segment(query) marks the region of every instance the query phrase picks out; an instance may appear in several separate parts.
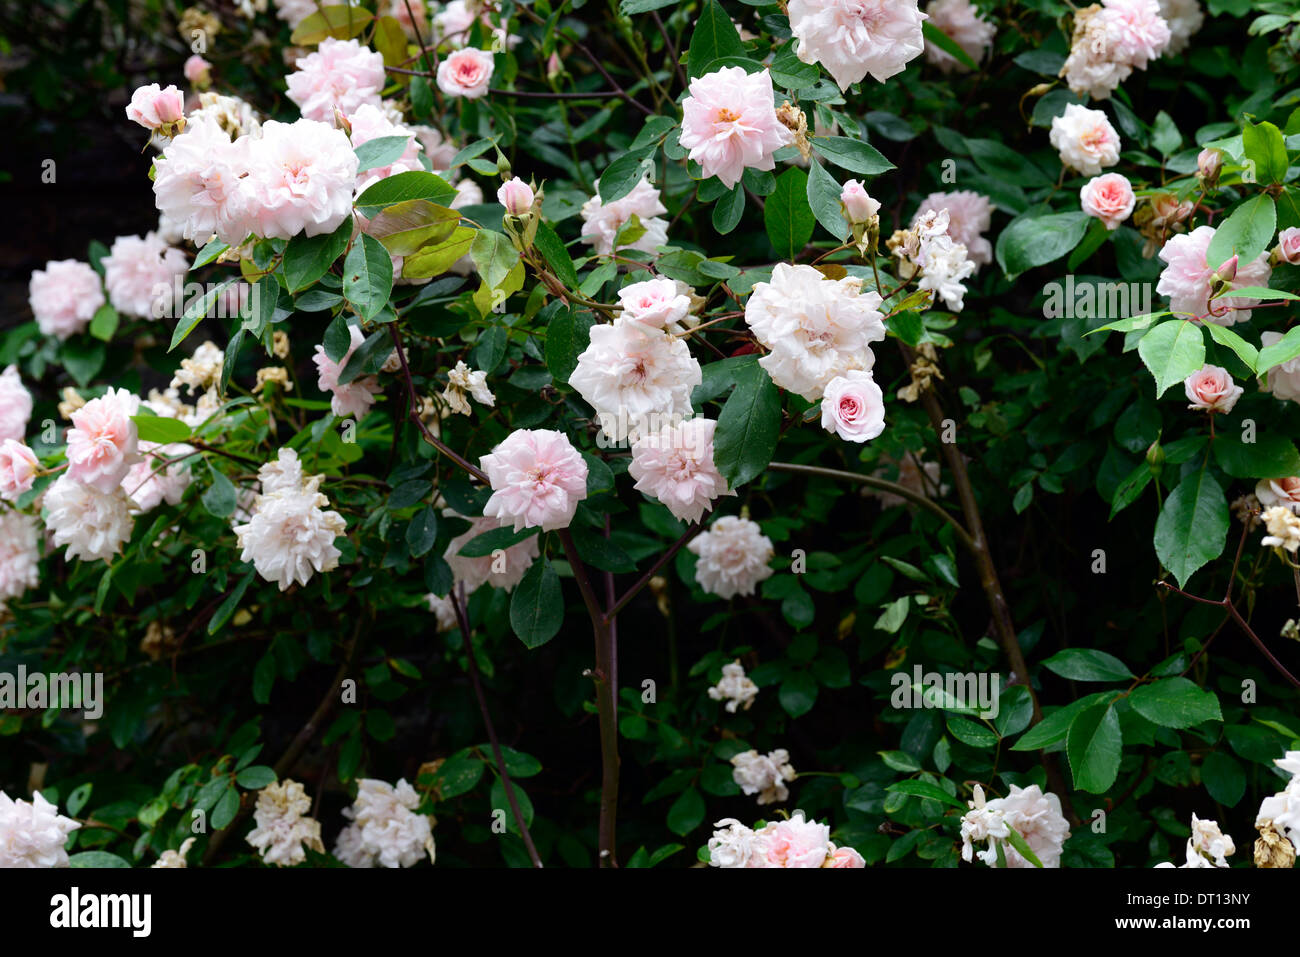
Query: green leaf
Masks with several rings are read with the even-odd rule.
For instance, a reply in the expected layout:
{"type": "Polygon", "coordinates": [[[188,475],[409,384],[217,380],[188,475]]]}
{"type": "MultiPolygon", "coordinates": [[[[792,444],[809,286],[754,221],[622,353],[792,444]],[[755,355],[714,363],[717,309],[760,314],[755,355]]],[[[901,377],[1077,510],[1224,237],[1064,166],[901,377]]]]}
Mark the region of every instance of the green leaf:
{"type": "Polygon", "coordinates": [[[499,549],[507,549],[523,542],[537,534],[538,529],[525,527],[516,532],[511,525],[495,528],[476,536],[465,543],[457,554],[466,557],[487,557],[499,549]]]}
{"type": "Polygon", "coordinates": [[[640,150],[625,152],[616,158],[599,178],[598,191],[602,203],[611,203],[626,196],[644,178],[648,157],[653,153],[653,148],[644,148],[640,150]]]}
{"type": "Polygon", "coordinates": [[[1239,335],[1227,327],[1207,322],[1204,327],[1215,342],[1232,350],[1253,373],[1256,368],[1259,352],[1253,345],[1247,342],[1239,335]]]}
{"type": "Polygon", "coordinates": [[[849,237],[849,226],[843,214],[840,196],[843,187],[814,159],[810,162],[807,186],[807,201],[818,223],[842,243],[849,237]]]}
{"type": "Polygon", "coordinates": [[[958,798],[950,794],[937,785],[920,780],[911,779],[891,783],[885,790],[892,792],[899,793],[940,802],[967,811],[967,805],[958,798]]]}
{"type": "Polygon", "coordinates": [[[106,303],[96,311],[89,325],[89,332],[94,338],[107,342],[111,340],[119,324],[120,318],[117,312],[111,305],[106,303]]]}
{"type": "Polygon", "coordinates": [[[436,246],[449,238],[460,224],[460,212],[422,199],[410,200],[387,207],[370,220],[366,233],[379,241],[392,256],[410,256],[427,246],[436,246]]]}
{"type": "Polygon", "coordinates": [[[1015,220],[999,235],[996,246],[996,256],[1001,269],[1010,277],[1053,261],[1065,255],[1077,246],[1087,232],[1090,217],[1081,211],[1028,217],[1023,216],[1015,220]]]}
{"type": "Polygon", "coordinates": [[[255,575],[255,570],[249,570],[225,598],[210,620],[206,631],[210,636],[220,630],[233,615],[255,575]]]}
{"type": "Polygon", "coordinates": [[[1182,135],[1173,119],[1162,109],[1156,116],[1152,126],[1152,145],[1164,156],[1168,157],[1178,151],[1182,144],[1182,135]]]}
{"type": "Polygon", "coordinates": [[[358,174],[372,169],[390,165],[401,157],[411,142],[411,136],[396,135],[370,139],[355,147],[354,151],[359,161],[358,174]]]}
{"type": "Polygon", "coordinates": [[[356,211],[369,218],[383,208],[413,199],[421,199],[443,206],[450,206],[457,196],[456,189],[436,174],[423,171],[406,171],[383,179],[367,188],[356,201],[356,211]]]}
{"type": "Polygon", "coordinates": [[[1255,372],[1262,376],[1271,369],[1300,355],[1300,325],[1289,330],[1277,341],[1261,349],[1256,364],[1255,372]]]}
{"type": "Polygon", "coordinates": [[[1171,314],[1168,312],[1159,312],[1129,317],[1092,329],[1082,335],[1086,336],[1105,331],[1129,332],[1148,328],[1154,321],[1171,314]]]}
{"type": "Polygon", "coordinates": [[[1102,703],[1093,706],[1079,715],[1071,725],[1067,737],[1067,755],[1076,788],[1096,794],[1104,793],[1115,781],[1118,774],[1122,749],[1122,735],[1117,713],[1110,703],[1102,703]]]}
{"type": "Polygon", "coordinates": [[[745,191],[742,185],[737,184],[733,189],[726,193],[714,204],[712,214],[712,223],[716,231],[724,236],[734,230],[741,220],[745,206],[745,191]]]}
{"type": "Polygon", "coordinates": [[[201,501],[208,512],[218,518],[229,518],[234,512],[237,500],[234,486],[226,476],[209,463],[209,469],[212,479],[212,484],[201,496],[201,501]]]}
{"type": "Polygon", "coordinates": [[[291,34],[291,42],[296,46],[315,46],[328,37],[341,40],[346,40],[361,34],[373,18],[373,14],[359,6],[343,5],[323,6],[300,21],[291,34]]]}
{"type": "Polygon", "coordinates": [[[1108,696],[1108,692],[1098,692],[1079,699],[1044,716],[1040,722],[1026,732],[1010,750],[1017,751],[1035,750],[1047,747],[1066,738],[1070,726],[1078,715],[1088,708],[1108,696]]]}
{"type": "Polygon", "coordinates": [[[482,281],[490,290],[501,286],[511,271],[519,261],[519,254],[508,237],[502,233],[486,229],[481,229],[476,232],[470,247],[470,254],[482,281]]]}
{"type": "Polygon", "coordinates": [[[1203,367],[1205,363],[1205,346],[1200,324],[1186,320],[1174,320],[1161,323],[1146,333],[1138,343],[1138,354],[1155,379],[1155,391],[1158,398],[1173,385],[1182,383],[1186,378],[1203,367]]]}
{"type": "Polygon", "coordinates": [[[1159,560],[1177,579],[1179,587],[1183,587],[1195,571],[1222,553],[1226,540],[1229,523],[1229,513],[1224,493],[1206,468],[1201,469],[1185,477],[1164,502],[1155,526],[1154,543],[1159,560]]]}
{"type": "Polygon", "coordinates": [[[1218,698],[1212,691],[1204,690],[1188,679],[1180,676],[1162,679],[1150,684],[1143,685],[1134,690],[1129,699],[1134,710],[1150,721],[1160,726],[1181,729],[1189,728],[1210,720],[1223,720],[1218,698]]]}
{"type": "Polygon", "coordinates": [[[215,261],[224,252],[229,248],[228,244],[218,239],[212,239],[200,249],[188,271],[196,270],[215,261]]]}
{"type": "Polygon", "coordinates": [[[393,287],[392,257],[378,240],[362,232],[345,259],[343,278],[343,293],[363,320],[373,320],[387,303],[393,287]]]}
{"type": "Polygon", "coordinates": [[[138,438],[143,441],[152,442],[164,445],[184,441],[190,438],[192,434],[191,428],[180,420],[151,414],[139,414],[131,417],[137,426],[138,438]]]}
{"type": "Polygon", "coordinates": [[[969,54],[949,36],[933,24],[929,19],[922,23],[924,37],[927,42],[939,48],[971,70],[978,70],[979,66],[969,54]]]}
{"type": "Polygon", "coordinates": [[[1300,455],[1291,439],[1275,430],[1257,434],[1254,442],[1243,442],[1237,432],[1230,430],[1216,434],[1213,447],[1217,463],[1229,475],[1236,478],[1262,479],[1283,478],[1300,474],[1300,455]]]}
{"type": "Polygon", "coordinates": [[[466,793],[473,789],[483,775],[484,762],[471,754],[460,752],[448,759],[437,771],[438,793],[443,800],[448,800],[466,793]]]}
{"type": "Polygon", "coordinates": [[[1012,846],[1024,859],[1040,869],[1044,866],[1020,833],[1013,828],[1008,827],[1008,841],[1012,846]]]}
{"type": "Polygon", "coordinates": [[[813,150],[835,165],[855,173],[866,176],[875,176],[896,168],[878,150],[863,141],[841,136],[815,136],[811,141],[813,150]]]}
{"type": "Polygon", "coordinates": [[[818,685],[812,674],[803,670],[797,670],[790,673],[780,686],[778,693],[778,699],[783,709],[793,718],[797,718],[809,712],[815,704],[818,694],[818,685]]]}
{"type": "Polygon", "coordinates": [[[338,259],[345,251],[352,234],[353,220],[350,214],[339,227],[331,233],[314,236],[297,235],[290,239],[283,252],[283,266],[286,283],[290,292],[295,293],[317,281],[338,259]]]}
{"type": "Polygon", "coordinates": [[[416,513],[407,528],[406,539],[411,557],[418,558],[428,553],[435,543],[438,528],[437,515],[433,508],[427,506],[416,513]]]}
{"type": "Polygon", "coordinates": [[[510,604],[510,622],[515,633],[528,649],[537,648],[549,641],[558,632],[564,617],[564,606],[561,588],[557,574],[545,557],[540,557],[530,567],[513,593],[510,604]]]}
{"type": "Polygon", "coordinates": [[[1254,260],[1266,250],[1272,241],[1276,227],[1276,207],[1271,196],[1265,193],[1260,193],[1244,201],[1217,228],[1207,251],[1206,260],[1209,267],[1216,269],[1234,254],[1240,257],[1240,262],[1244,264],[1254,260]]]}
{"type": "Polygon", "coordinates": [[[973,159],[983,172],[1001,181],[1032,187],[1043,187],[1052,185],[1054,179],[1028,159],[1023,152],[1012,149],[1000,141],[989,139],[971,138],[964,141],[973,159]]]}
{"type": "Polygon", "coordinates": [[[1285,180],[1289,165],[1287,149],[1282,131],[1269,121],[1255,124],[1246,119],[1243,124],[1242,139],[1245,157],[1255,164],[1256,179],[1259,183],[1280,184],[1285,180]]]}
{"type": "Polygon", "coordinates": [[[545,345],[545,359],[547,367],[557,383],[567,384],[577,365],[578,356],[589,347],[589,333],[593,320],[588,313],[576,313],[564,307],[552,318],[547,327],[547,337],[545,345]]]}
{"type": "Polygon", "coordinates": [[[703,75],[710,64],[715,60],[726,57],[743,57],[745,52],[738,32],[730,17],[716,0],[706,0],[705,5],[698,15],[688,48],[687,63],[689,74],[692,78],[703,75]]]}
{"type": "Polygon", "coordinates": [[[1096,649],[1082,648],[1068,648],[1060,651],[1043,662],[1044,666],[1053,672],[1068,679],[1083,681],[1118,681],[1131,680],[1134,676],[1130,670],[1121,660],[1110,654],[1096,649]]]}
{"type": "Polygon", "coordinates": [[[762,473],[770,463],[779,438],[781,419],[781,396],[767,372],[754,361],[738,368],[735,373],[736,387],[720,412],[715,440],[715,463],[732,490],[736,489],[762,473]]]}
{"type": "Polygon", "coordinates": [[[191,302],[184,311],[174,331],[167,351],[173,351],[206,316],[218,299],[230,287],[241,280],[232,278],[222,282],[191,302]]]}
{"type": "Polygon", "coordinates": [[[351,338],[350,327],[345,316],[341,313],[330,322],[326,329],[323,340],[323,345],[326,356],[334,362],[341,362],[351,347],[351,338]]]}
{"type": "Polygon", "coordinates": [[[1220,750],[1211,750],[1206,755],[1201,768],[1201,778],[1211,798],[1226,807],[1235,807],[1244,796],[1247,782],[1245,771],[1234,758],[1220,750]]]}
{"type": "Polygon", "coordinates": [[[239,810],[240,800],[239,794],[235,787],[228,783],[225,789],[212,812],[210,823],[213,829],[220,830],[230,825],[234,820],[239,810]]]}
{"type": "Polygon", "coordinates": [[[363,341],[361,345],[355,350],[339,373],[338,379],[339,385],[346,385],[359,378],[377,373],[393,350],[391,337],[384,327],[380,327],[363,341]]]}
{"type": "Polygon", "coordinates": [[[906,773],[913,773],[921,770],[921,766],[913,756],[904,751],[882,751],[877,752],[888,768],[906,773]]]}
{"type": "Polygon", "coordinates": [[[533,244],[541,251],[548,266],[568,289],[576,289],[580,283],[571,257],[564,244],[549,224],[539,221],[533,244]]]}
{"type": "Polygon", "coordinates": [[[105,851],[95,850],[68,855],[68,867],[81,869],[130,868],[131,866],[126,860],[119,856],[105,851]]]}
{"type": "Polygon", "coordinates": [[[764,210],[764,218],[767,234],[780,258],[791,260],[802,250],[811,238],[816,221],[807,199],[807,174],[799,167],[791,167],[778,177],[775,191],[767,198],[764,210]]]}
{"type": "Polygon", "coordinates": [[[678,797],[668,811],[667,822],[669,829],[680,836],[684,836],[699,826],[703,821],[706,811],[705,801],[699,791],[693,786],[683,791],[678,797]]]}
{"type": "Polygon", "coordinates": [[[243,769],[237,773],[235,780],[238,785],[247,790],[259,790],[273,784],[277,780],[275,771],[271,767],[260,765],[252,765],[243,769]]]}

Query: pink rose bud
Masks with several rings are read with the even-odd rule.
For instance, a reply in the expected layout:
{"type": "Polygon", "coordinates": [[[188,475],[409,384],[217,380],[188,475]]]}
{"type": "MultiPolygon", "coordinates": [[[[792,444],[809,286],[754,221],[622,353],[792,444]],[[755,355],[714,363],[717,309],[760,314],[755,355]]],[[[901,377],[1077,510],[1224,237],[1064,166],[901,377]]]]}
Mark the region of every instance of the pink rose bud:
{"type": "Polygon", "coordinates": [[[1226,260],[1215,272],[1215,276],[1220,280],[1224,282],[1231,282],[1236,278],[1238,270],[1239,258],[1237,255],[1233,255],[1230,259],[1226,260]]]}
{"type": "Polygon", "coordinates": [[[1222,167],[1222,154],[1219,150],[1212,148],[1205,148],[1200,153],[1197,160],[1198,166],[1197,176],[1207,185],[1212,185],[1217,183],[1222,167]]]}
{"type": "Polygon", "coordinates": [[[562,74],[564,68],[562,62],[557,53],[553,52],[548,59],[547,64],[547,79],[554,79],[562,74]]]}
{"type": "Polygon", "coordinates": [[[1300,265],[1300,228],[1292,227],[1281,231],[1278,236],[1277,258],[1289,264],[1300,265]]]}
{"type": "Polygon", "coordinates": [[[530,210],[534,201],[534,193],[530,186],[516,176],[499,188],[497,194],[498,201],[504,206],[508,214],[514,216],[522,216],[530,210]]]}
{"type": "Polygon", "coordinates": [[[39,462],[33,451],[26,445],[13,439],[5,439],[0,445],[0,498],[12,502],[32,487],[35,475],[39,468],[39,462]]]}
{"type": "Polygon", "coordinates": [[[126,111],[128,118],[149,130],[153,131],[173,126],[184,117],[184,98],[182,92],[172,84],[162,90],[156,83],[140,87],[134,93],[126,111]]]}
{"type": "Polygon", "coordinates": [[[856,180],[849,180],[844,184],[841,194],[841,200],[846,218],[851,224],[865,223],[878,214],[880,207],[880,203],[869,196],[861,182],[856,180]]]}
{"type": "Polygon", "coordinates": [[[187,59],[183,68],[185,78],[191,85],[197,88],[207,88],[211,82],[211,64],[200,55],[194,54],[187,59]]]}

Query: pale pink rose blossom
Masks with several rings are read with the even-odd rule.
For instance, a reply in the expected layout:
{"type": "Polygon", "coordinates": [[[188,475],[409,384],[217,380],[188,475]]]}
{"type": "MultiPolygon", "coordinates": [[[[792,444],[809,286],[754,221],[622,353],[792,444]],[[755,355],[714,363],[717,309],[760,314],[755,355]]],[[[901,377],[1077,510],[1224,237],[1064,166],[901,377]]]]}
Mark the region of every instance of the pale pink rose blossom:
{"type": "Polygon", "coordinates": [[[22,441],[33,410],[33,401],[31,395],[22,383],[21,376],[16,365],[9,365],[0,372],[0,441],[7,439],[22,441]]]}
{"type": "Polygon", "coordinates": [[[908,62],[922,54],[924,47],[922,24],[926,17],[919,9],[917,0],[791,0],[789,7],[790,28],[799,43],[796,53],[801,61],[823,65],[843,91],[869,74],[880,83],[904,70],[908,62]]]}
{"type": "Polygon", "coordinates": [[[91,400],[71,415],[72,426],[67,433],[68,478],[92,487],[108,495],[118,487],[132,465],[139,461],[137,426],[131,417],[139,411],[140,399],[124,389],[111,388],[102,396],[91,400]]]}
{"type": "Polygon", "coordinates": [[[1281,231],[1278,235],[1278,241],[1276,249],[1276,255],[1278,259],[1292,265],[1300,265],[1300,228],[1291,227],[1281,231]]]}
{"type": "Polygon", "coordinates": [[[187,461],[170,461],[195,453],[195,448],[183,443],[163,445],[142,440],[138,446],[144,459],[131,467],[120,486],[130,499],[134,510],[139,513],[148,512],[165,502],[170,505],[178,505],[192,480],[192,473],[187,461]]]}
{"type": "Polygon", "coordinates": [[[4,439],[0,444],[0,498],[13,503],[21,495],[32,487],[36,473],[41,466],[34,452],[26,445],[13,439],[4,439]]]}
{"type": "Polygon", "coordinates": [[[126,117],[152,132],[171,125],[184,117],[184,95],[174,84],[162,89],[156,82],[136,89],[126,110],[126,117]]]}
{"type": "Polygon", "coordinates": [[[177,279],[183,279],[189,268],[188,258],[182,250],[170,246],[154,233],[148,233],[144,237],[132,236],[117,237],[108,256],[103,258],[104,282],[111,304],[120,314],[154,320],[168,314],[173,305],[173,288],[177,279]]]}
{"type": "Polygon", "coordinates": [[[480,457],[480,466],[487,475],[493,492],[484,508],[484,516],[497,519],[502,526],[513,525],[516,532],[526,527],[537,527],[545,531],[567,528],[574,516],[577,506],[586,496],[587,464],[566,436],[558,431],[521,429],[513,432],[487,455],[480,457]]]}
{"type": "Polygon", "coordinates": [[[1199,31],[1204,21],[1204,13],[1199,0],[1159,0],[1161,15],[1166,21],[1171,33],[1171,38],[1165,53],[1170,56],[1177,56],[1187,48],[1191,37],[1199,31]]]}
{"type": "Polygon", "coordinates": [[[689,151],[689,158],[700,163],[705,177],[716,176],[729,190],[739,182],[745,169],[770,170],[775,169],[774,152],[794,142],[794,134],[781,123],[776,114],[771,76],[767,69],[748,75],[742,67],[725,67],[691,81],[688,95],[683,102],[683,121],[679,144],[689,151]]]}
{"type": "Polygon", "coordinates": [[[193,54],[184,63],[183,72],[186,79],[192,86],[201,88],[209,86],[211,82],[210,72],[212,64],[198,54],[193,54]]]}
{"type": "Polygon", "coordinates": [[[1229,413],[1245,390],[1241,387],[1235,384],[1230,374],[1224,368],[1207,364],[1184,380],[1185,393],[1190,403],[1189,408],[1195,410],[1229,413]]]}
{"type": "Polygon", "coordinates": [[[1300,476],[1259,480],[1254,493],[1263,508],[1283,506],[1300,515],[1300,476]]]}
{"type": "MultiPolygon", "coordinates": [[[[1248,320],[1257,300],[1227,296],[1216,299],[1211,303],[1209,299],[1216,270],[1208,265],[1207,253],[1216,231],[1214,227],[1200,226],[1190,233],[1171,237],[1158,255],[1167,265],[1161,273],[1156,287],[1157,293],[1170,297],[1170,310],[1178,315],[1204,317],[1204,321],[1225,326],[1248,320]]],[[[1271,274],[1266,253],[1249,263],[1237,265],[1235,276],[1229,284],[1230,288],[1267,287],[1271,274]]]]}
{"type": "MultiPolygon", "coordinates": [[[[969,0],[934,0],[926,6],[926,13],[932,24],[951,39],[978,64],[991,48],[996,32],[994,24],[982,18],[980,13],[969,0]]],[[[945,73],[955,70],[963,72],[969,71],[969,67],[935,44],[926,42],[926,59],[945,73]]]]}
{"type": "Polygon", "coordinates": [[[174,138],[155,161],[154,195],[158,210],[173,221],[183,224],[181,230],[185,238],[199,245],[205,244],[214,233],[231,247],[242,246],[249,233],[245,220],[241,184],[249,169],[248,157],[249,137],[241,137],[233,142],[216,118],[199,113],[190,118],[184,132],[174,138]]]}
{"type": "Polygon", "coordinates": [[[66,547],[67,558],[107,561],[120,552],[121,548],[130,538],[133,526],[129,499],[117,484],[107,493],[78,481],[66,471],[43,493],[42,503],[46,527],[54,547],[66,547]]]}
{"type": "Polygon", "coordinates": [[[83,331],[98,309],[106,303],[99,276],[90,265],[76,260],[49,261],[43,269],[32,272],[29,285],[29,305],[42,334],[55,336],[61,340],[83,331]]]}
{"type": "Polygon", "coordinates": [[[1160,58],[1171,41],[1171,32],[1168,24],[1162,16],[1159,0],[1102,0],[1105,15],[1115,21],[1116,49],[1120,57],[1139,69],[1145,69],[1150,61],[1160,58]]]}
{"type": "Polygon", "coordinates": [[[727,514],[716,519],[707,530],[688,543],[687,549],[698,556],[695,574],[696,580],[704,591],[725,599],[738,595],[752,595],[757,585],[774,573],[768,563],[775,555],[772,540],[762,533],[760,526],[751,520],[727,514]]]}
{"type": "MultiPolygon", "coordinates": [[[[5,604],[8,600],[19,597],[28,589],[39,585],[39,525],[35,516],[13,509],[0,512],[0,612],[4,611],[5,604]]],[[[4,854],[0,850],[0,867],[2,867],[4,854]]]]}
{"type": "Polygon", "coordinates": [[[446,96],[474,99],[487,95],[490,81],[494,71],[494,58],[490,52],[472,48],[463,48],[452,53],[439,63],[437,73],[437,85],[446,96]]]}
{"type": "Polygon", "coordinates": [[[857,869],[866,867],[866,861],[859,852],[850,847],[838,847],[832,842],[828,844],[829,852],[826,862],[822,866],[826,868],[839,869],[857,869]]]}
{"type": "Polygon", "coordinates": [[[993,260],[993,248],[990,242],[984,235],[990,228],[993,208],[987,196],[970,190],[931,193],[922,201],[912,221],[913,228],[920,224],[931,211],[937,213],[946,210],[948,214],[948,225],[945,233],[955,242],[965,246],[968,259],[978,267],[990,264],[993,260]]]}
{"type": "Polygon", "coordinates": [[[386,81],[382,55],[364,46],[356,39],[344,40],[327,37],[319,45],[317,50],[295,61],[296,71],[286,78],[288,98],[298,106],[304,118],[333,124],[336,109],[347,117],[364,104],[379,106],[386,81]]]}
{"type": "Polygon", "coordinates": [[[635,488],[664,504],[677,519],[697,523],[718,496],[735,493],[728,490],[727,483],[718,470],[714,460],[714,435],[717,423],[710,419],[693,418],[641,436],[632,444],[632,459],[627,470],[635,481],[635,488]]]}
{"type": "Polygon", "coordinates": [[[249,175],[242,183],[248,230],[259,237],[289,239],[301,233],[310,236],[330,233],[339,227],[352,211],[352,198],[359,162],[346,135],[340,130],[314,120],[304,119],[290,124],[268,121],[250,151],[254,158],[249,175]]]}
{"type": "Polygon", "coordinates": [[[598,193],[586,201],[580,211],[584,222],[580,238],[592,246],[598,255],[610,255],[614,250],[614,244],[622,228],[635,215],[644,233],[631,241],[623,240],[621,246],[653,254],[667,242],[668,220],[661,217],[668,212],[660,197],[660,192],[644,177],[627,195],[609,203],[604,203],[598,193]]]}
{"type": "Polygon", "coordinates": [[[878,437],[885,429],[883,393],[869,372],[854,370],[832,380],[827,386],[821,402],[821,423],[824,429],[848,441],[862,443],[878,437]]]}
{"type": "Polygon", "coordinates": [[[1223,152],[1216,148],[1206,147],[1197,156],[1197,176],[1205,188],[1212,189],[1217,185],[1222,170],[1223,158],[1223,152]]]}
{"type": "Polygon", "coordinates": [[[537,534],[496,554],[474,557],[459,555],[460,550],[474,538],[501,527],[495,519],[484,517],[470,518],[471,529],[451,540],[444,555],[455,581],[463,583],[467,594],[484,584],[510,591],[516,586],[540,554],[537,534]]]}
{"type": "Polygon", "coordinates": [[[1086,176],[1096,176],[1106,167],[1115,165],[1119,162],[1120,138],[1103,111],[1089,109],[1079,104],[1068,104],[1062,114],[1051,121],[1050,144],[1059,151],[1062,163],[1086,176]]]}
{"type": "Polygon", "coordinates": [[[651,328],[677,332],[681,331],[682,323],[690,313],[692,302],[690,296],[680,292],[674,279],[656,278],[630,284],[620,289],[618,295],[621,308],[620,317],[651,328]]]}
{"type": "Polygon", "coordinates": [[[758,833],[766,866],[788,868],[823,868],[830,851],[830,830],[827,825],[806,820],[802,810],[796,810],[789,819],[770,823],[758,833]]]}
{"type": "Polygon", "coordinates": [[[880,203],[869,195],[861,181],[850,179],[842,187],[840,198],[845,216],[850,224],[855,225],[868,223],[872,218],[877,216],[881,207],[880,203]]]}
{"type": "Polygon", "coordinates": [[[1111,173],[1092,178],[1080,191],[1082,211],[1101,220],[1109,231],[1115,231],[1133,212],[1136,200],[1133,188],[1127,177],[1117,173],[1111,173]]]}
{"type": "Polygon", "coordinates": [[[357,326],[351,325],[349,330],[351,346],[339,362],[334,362],[325,352],[323,345],[316,345],[313,358],[318,370],[318,389],[332,393],[331,404],[332,413],[341,418],[354,418],[359,420],[366,415],[375,400],[375,395],[382,391],[375,376],[371,375],[358,378],[347,384],[339,385],[339,375],[356,349],[364,342],[365,337],[357,326]]]}
{"type": "Polygon", "coordinates": [[[514,216],[521,216],[532,208],[534,200],[534,193],[531,187],[517,176],[500,186],[497,192],[497,199],[505,209],[507,214],[514,216]]]}
{"type": "Polygon", "coordinates": [[[315,572],[323,573],[336,569],[341,553],[333,542],[346,531],[346,521],[337,511],[325,511],[329,504],[327,497],[318,491],[319,477],[300,488],[285,487],[257,497],[249,522],[234,527],[241,561],[251,561],[262,579],[277,583],[280,591],[285,591],[295,582],[306,585],[315,572]]]}

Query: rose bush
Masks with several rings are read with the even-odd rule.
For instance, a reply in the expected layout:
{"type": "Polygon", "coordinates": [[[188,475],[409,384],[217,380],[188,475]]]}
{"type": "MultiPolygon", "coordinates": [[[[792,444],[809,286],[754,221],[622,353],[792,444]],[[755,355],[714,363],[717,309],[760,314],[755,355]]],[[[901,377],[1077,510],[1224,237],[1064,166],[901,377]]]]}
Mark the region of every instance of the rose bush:
{"type": "MultiPolygon", "coordinates": [[[[261,0],[186,7],[170,2],[117,15],[146,37],[129,74],[74,37],[80,72],[142,147],[155,202],[136,235],[107,236],[30,271],[27,314],[0,336],[0,785],[0,865],[576,865],[772,867],[1234,865],[1293,866],[1300,819],[1295,583],[1300,581],[1297,282],[1300,21],[1287,2],[1107,0],[1097,4],[888,0],[621,0],[621,4],[392,0],[336,6],[261,0]],[[44,696],[18,675],[87,675],[102,680],[102,701],[44,696]]],[[[50,54],[35,30],[16,37],[32,54],[7,82],[57,111],[50,54]]]]}

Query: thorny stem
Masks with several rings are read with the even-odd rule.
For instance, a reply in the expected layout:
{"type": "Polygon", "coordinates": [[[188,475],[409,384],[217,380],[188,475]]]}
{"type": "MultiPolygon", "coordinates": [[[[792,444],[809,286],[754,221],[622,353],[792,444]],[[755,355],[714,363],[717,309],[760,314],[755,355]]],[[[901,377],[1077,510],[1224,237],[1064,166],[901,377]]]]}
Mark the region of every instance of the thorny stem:
{"type": "Polygon", "coordinates": [[[543,868],[542,863],[522,814],[500,747],[499,741],[489,712],[481,682],[465,606],[464,583],[458,583],[450,595],[454,610],[463,636],[471,681],[489,738],[490,745],[511,811],[534,868],[543,868]]]}

